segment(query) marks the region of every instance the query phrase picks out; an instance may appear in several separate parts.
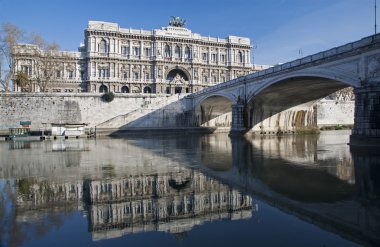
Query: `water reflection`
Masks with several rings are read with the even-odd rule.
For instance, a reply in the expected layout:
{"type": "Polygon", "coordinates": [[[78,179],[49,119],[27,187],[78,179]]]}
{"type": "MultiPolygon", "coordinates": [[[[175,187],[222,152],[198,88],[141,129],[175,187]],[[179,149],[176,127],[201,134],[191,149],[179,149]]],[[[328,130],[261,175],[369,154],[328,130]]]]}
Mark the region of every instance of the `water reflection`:
{"type": "Polygon", "coordinates": [[[102,140],[95,143],[82,140],[70,140],[66,142],[29,142],[30,149],[35,151],[34,155],[30,152],[20,155],[17,160],[8,159],[14,155],[8,153],[0,158],[9,161],[1,168],[1,177],[5,178],[0,183],[1,197],[0,210],[2,218],[1,239],[7,239],[5,245],[18,246],[32,238],[42,238],[50,229],[59,227],[67,216],[63,214],[80,210],[87,216],[89,230],[93,240],[115,238],[130,233],[161,231],[172,233],[180,236],[191,230],[194,226],[217,220],[233,220],[250,218],[252,213],[252,198],[225,184],[190,168],[181,166],[176,162],[129,144],[124,140],[102,140]],[[106,152],[110,149],[129,150],[121,157],[113,157],[114,153],[106,152]],[[82,150],[90,152],[58,152],[67,150],[75,151],[82,150]],[[114,146],[113,141],[120,145],[114,146]]]}
{"type": "Polygon", "coordinates": [[[95,240],[118,237],[130,233],[134,233],[154,231],[163,231],[176,234],[181,234],[190,230],[196,225],[200,225],[210,221],[226,219],[230,220],[250,218],[252,209],[252,200],[250,196],[240,194],[238,191],[190,169],[180,169],[180,170],[164,174],[143,175],[139,174],[122,179],[112,180],[84,181],[84,195],[89,215],[89,226],[95,240]]]}
{"type": "MultiPolygon", "coordinates": [[[[0,143],[0,237],[2,245],[17,246],[31,243],[36,239],[46,239],[52,229],[61,229],[67,220],[78,212],[85,217],[92,240],[119,239],[132,233],[164,232],[173,234],[179,239],[183,239],[198,226],[220,221],[228,228],[227,222],[237,219],[250,222],[249,227],[241,225],[238,230],[246,235],[239,236],[236,232],[230,236],[250,237],[250,227],[258,232],[264,227],[255,221],[255,215],[268,222],[274,217],[259,210],[257,205],[272,205],[284,212],[350,240],[370,246],[379,244],[380,220],[379,204],[380,192],[378,165],[380,161],[378,151],[369,151],[348,146],[348,132],[326,132],[319,136],[295,136],[246,139],[242,138],[230,138],[226,135],[179,135],[175,136],[159,135],[121,139],[102,139],[94,140],[78,139],[10,144],[5,142],[0,143]]],[[[267,238],[258,244],[274,243],[272,238],[267,238]]],[[[311,242],[316,233],[315,229],[308,236],[311,242]]],[[[343,244],[336,236],[331,243],[343,244]]],[[[194,245],[197,240],[191,237],[187,243],[194,245]]],[[[282,244],[284,237],[276,244],[282,244]]]]}

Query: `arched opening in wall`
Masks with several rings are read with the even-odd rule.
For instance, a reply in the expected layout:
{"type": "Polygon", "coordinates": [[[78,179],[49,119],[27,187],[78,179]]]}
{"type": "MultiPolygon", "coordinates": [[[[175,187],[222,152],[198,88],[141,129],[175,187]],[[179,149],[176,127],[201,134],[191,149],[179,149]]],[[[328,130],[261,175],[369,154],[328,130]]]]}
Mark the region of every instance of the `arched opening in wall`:
{"type": "Polygon", "coordinates": [[[99,44],[99,53],[107,53],[108,51],[107,47],[107,43],[106,40],[102,39],[99,44]]]}
{"type": "Polygon", "coordinates": [[[146,86],[145,88],[144,86],[143,92],[146,93],[150,93],[148,94],[152,93],[152,89],[148,86],[146,86]]]}
{"type": "Polygon", "coordinates": [[[266,132],[282,132],[293,131],[317,128],[316,113],[313,108],[314,104],[323,98],[337,91],[350,86],[348,83],[343,82],[336,80],[322,77],[308,76],[299,76],[295,77],[290,77],[272,82],[257,93],[249,98],[247,103],[248,123],[248,127],[255,131],[266,132]]]}
{"type": "Polygon", "coordinates": [[[181,58],[181,50],[179,46],[175,46],[175,58],[181,58]]]}
{"type": "Polygon", "coordinates": [[[129,93],[129,88],[127,86],[123,86],[121,89],[121,92],[124,93],[129,93]]]}
{"type": "Polygon", "coordinates": [[[182,93],[187,93],[190,91],[189,86],[189,82],[190,76],[188,72],[180,68],[174,68],[167,73],[166,79],[169,84],[167,88],[166,89],[166,93],[173,93],[177,94],[182,93]]]}
{"type": "Polygon", "coordinates": [[[102,93],[107,93],[108,91],[108,87],[105,85],[101,85],[99,88],[99,92],[102,93]]]}
{"type": "Polygon", "coordinates": [[[238,59],[239,63],[243,63],[243,55],[241,51],[239,51],[238,54],[238,59]]]}
{"type": "Polygon", "coordinates": [[[170,58],[171,56],[171,49],[169,45],[165,45],[164,52],[164,57],[166,58],[170,58]]]}
{"type": "Polygon", "coordinates": [[[169,81],[171,81],[176,80],[177,82],[182,81],[189,81],[189,79],[187,75],[183,70],[179,69],[172,69],[168,74],[166,79],[169,81]]]}
{"type": "Polygon", "coordinates": [[[189,47],[187,46],[186,45],[185,52],[185,59],[189,60],[190,58],[191,60],[191,51],[189,47]]]}
{"type": "Polygon", "coordinates": [[[204,99],[196,109],[196,113],[199,125],[206,127],[230,127],[232,122],[231,113],[232,101],[224,96],[214,95],[204,99]]]}

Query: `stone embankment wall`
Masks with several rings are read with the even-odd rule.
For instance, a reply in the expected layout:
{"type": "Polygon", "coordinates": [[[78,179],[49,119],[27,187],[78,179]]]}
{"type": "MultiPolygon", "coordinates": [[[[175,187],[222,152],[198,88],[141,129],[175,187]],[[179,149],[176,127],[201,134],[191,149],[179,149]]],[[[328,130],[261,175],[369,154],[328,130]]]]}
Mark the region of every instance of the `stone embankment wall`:
{"type": "Polygon", "coordinates": [[[354,125],[354,115],[355,101],[352,100],[348,101],[340,101],[323,99],[317,103],[317,119],[318,127],[332,126],[343,125],[354,125]]]}
{"type": "MultiPolygon", "coordinates": [[[[89,127],[96,127],[100,129],[156,128],[171,128],[196,127],[200,125],[199,120],[192,112],[192,101],[180,95],[135,94],[117,95],[111,103],[103,101],[100,94],[59,94],[23,93],[13,93],[9,94],[0,94],[0,131],[6,131],[12,127],[19,127],[19,121],[32,120],[31,130],[50,129],[50,123],[87,123],[89,127]]],[[[316,126],[316,120],[319,127],[330,125],[353,125],[354,101],[339,102],[332,100],[321,100],[317,105],[317,115],[315,111],[315,104],[306,104],[294,107],[264,120],[253,127],[253,131],[260,132],[294,131],[303,127],[316,126]]],[[[231,127],[231,114],[225,114],[203,125],[207,127],[231,127]]]]}
{"type": "MultiPolygon", "coordinates": [[[[47,123],[47,128],[52,123],[89,123],[88,127],[94,127],[103,123],[111,119],[149,106],[170,104],[172,100],[173,96],[151,94],[139,94],[117,95],[112,102],[107,102],[103,101],[100,94],[60,94],[22,93],[13,93],[9,94],[0,94],[0,130],[6,130],[12,127],[20,127],[18,122],[28,120],[32,121],[31,130],[40,130],[47,123]]],[[[178,101],[178,95],[175,96],[178,101]]]]}

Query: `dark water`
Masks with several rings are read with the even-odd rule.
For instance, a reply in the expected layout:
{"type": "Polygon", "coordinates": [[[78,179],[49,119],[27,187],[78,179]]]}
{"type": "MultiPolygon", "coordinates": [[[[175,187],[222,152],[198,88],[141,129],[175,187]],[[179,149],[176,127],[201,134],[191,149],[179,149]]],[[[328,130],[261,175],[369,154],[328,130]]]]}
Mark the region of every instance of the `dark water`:
{"type": "Polygon", "coordinates": [[[379,197],[380,185],[380,155],[378,149],[354,148],[347,145],[349,132],[335,132],[324,132],[319,136],[305,136],[271,137],[260,139],[229,138],[226,134],[200,136],[196,135],[157,135],[145,137],[132,136],[121,139],[100,139],[94,140],[80,139],[37,142],[0,142],[0,246],[375,246],[380,244],[380,222],[379,197]]]}

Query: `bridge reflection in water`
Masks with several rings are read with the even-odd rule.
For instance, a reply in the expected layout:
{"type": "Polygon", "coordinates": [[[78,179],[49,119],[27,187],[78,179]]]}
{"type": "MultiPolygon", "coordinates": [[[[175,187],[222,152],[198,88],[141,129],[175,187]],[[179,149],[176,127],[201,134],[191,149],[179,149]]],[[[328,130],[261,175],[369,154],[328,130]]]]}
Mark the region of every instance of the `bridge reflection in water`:
{"type": "Polygon", "coordinates": [[[262,201],[292,215],[353,241],[369,246],[379,244],[380,220],[379,201],[380,197],[379,174],[380,154],[376,151],[347,146],[349,135],[343,132],[327,132],[317,136],[266,137],[250,139],[229,137],[225,135],[213,135],[199,136],[195,135],[132,137],[126,139],[68,140],[22,143],[0,143],[1,182],[0,219],[2,245],[19,246],[28,242],[31,235],[41,238],[47,234],[52,227],[60,227],[67,217],[63,215],[79,211],[87,218],[88,228],[93,240],[112,239],[128,234],[155,231],[169,232],[180,238],[195,227],[212,221],[259,218],[270,220],[270,216],[262,214],[257,205],[262,201]]]}

